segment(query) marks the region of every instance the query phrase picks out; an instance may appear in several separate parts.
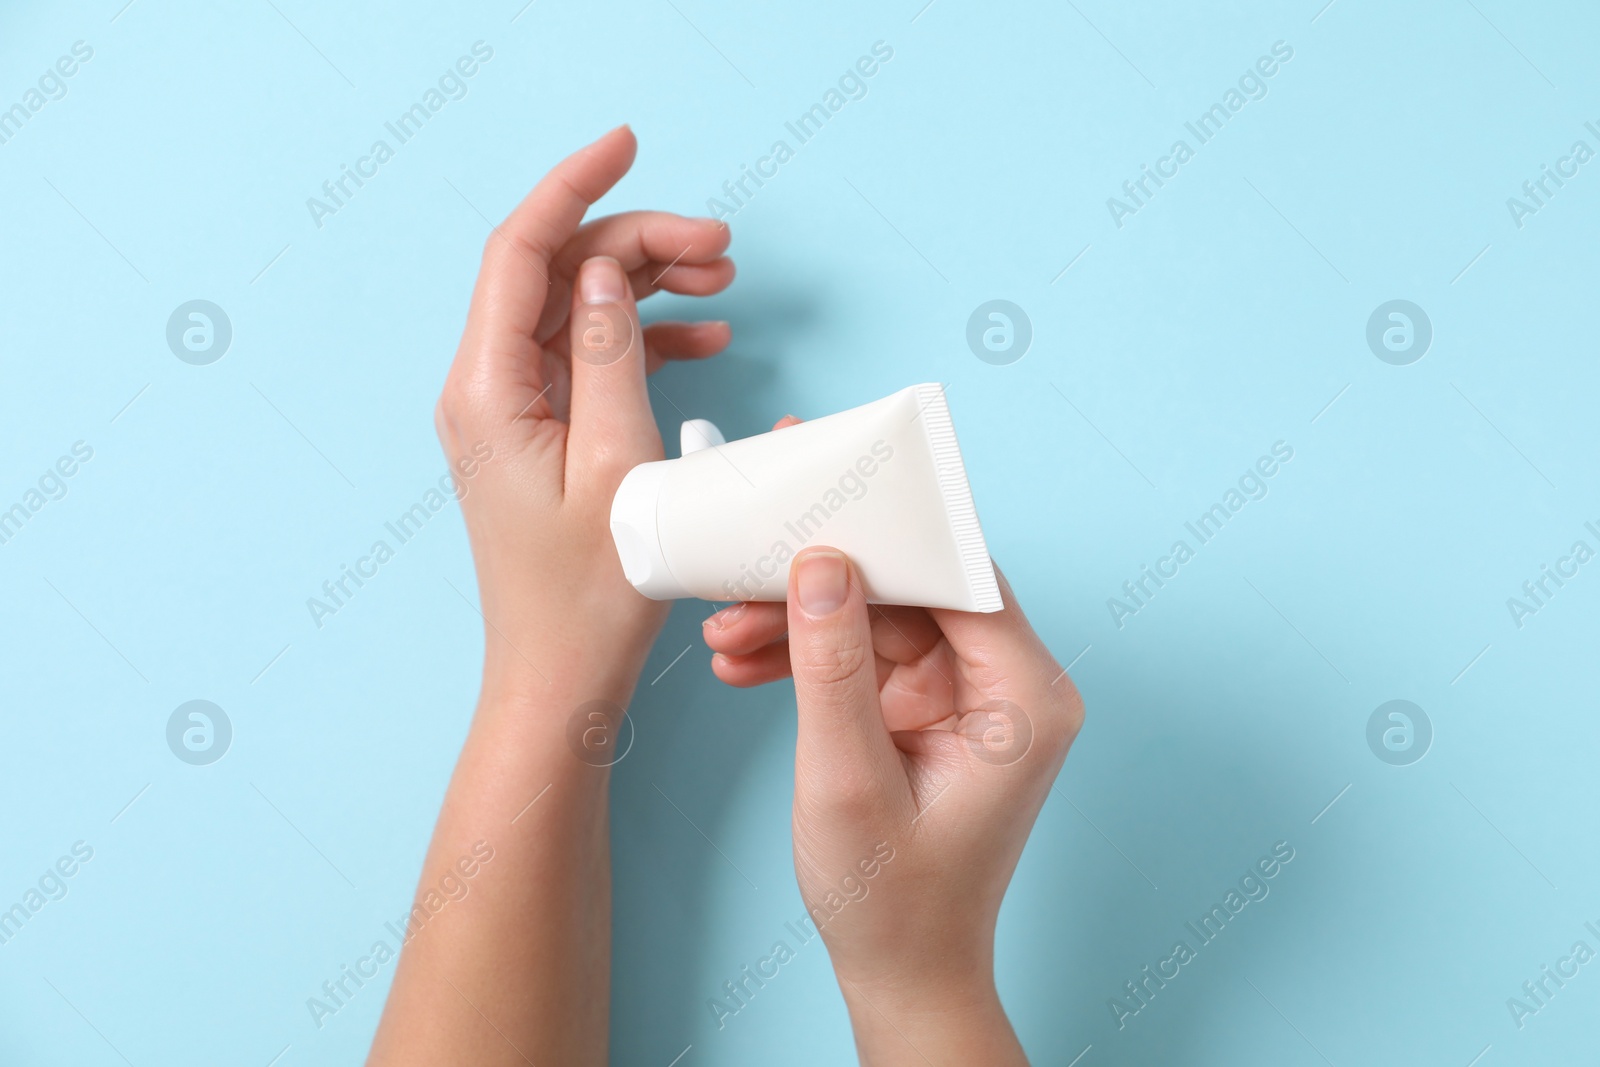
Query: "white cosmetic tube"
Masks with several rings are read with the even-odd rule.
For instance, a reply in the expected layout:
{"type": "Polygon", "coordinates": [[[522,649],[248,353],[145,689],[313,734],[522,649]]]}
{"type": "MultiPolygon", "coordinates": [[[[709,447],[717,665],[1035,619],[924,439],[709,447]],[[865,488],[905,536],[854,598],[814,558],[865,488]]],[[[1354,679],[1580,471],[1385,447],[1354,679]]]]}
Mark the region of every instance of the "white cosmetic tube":
{"type": "Polygon", "coordinates": [[[854,562],[869,602],[988,612],[1001,610],[1001,596],[973,502],[942,385],[930,383],[909,387],[877,402],[730,443],[709,423],[697,419],[682,425],[682,458],[645,463],[631,469],[618,488],[610,516],[611,530],[626,577],[641,593],[654,599],[698,598],[714,601],[785,601],[790,561],[802,548],[821,544],[841,550],[854,562]]]}

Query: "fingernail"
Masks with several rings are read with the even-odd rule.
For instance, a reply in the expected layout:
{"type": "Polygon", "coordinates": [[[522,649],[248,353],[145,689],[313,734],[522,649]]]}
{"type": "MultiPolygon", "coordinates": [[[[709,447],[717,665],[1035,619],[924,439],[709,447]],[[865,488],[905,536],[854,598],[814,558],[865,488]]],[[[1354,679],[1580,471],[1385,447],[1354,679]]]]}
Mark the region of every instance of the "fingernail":
{"type": "Polygon", "coordinates": [[[839,609],[845,601],[848,585],[848,570],[845,557],[838,552],[817,551],[807,555],[800,561],[797,582],[798,596],[802,609],[812,616],[828,615],[839,609]]]}
{"type": "Polygon", "coordinates": [[[613,257],[601,256],[586,260],[580,267],[577,286],[580,302],[586,304],[621,302],[624,296],[625,280],[620,265],[613,257]]]}
{"type": "Polygon", "coordinates": [[[747,608],[747,604],[740,603],[718,612],[704,620],[703,626],[711,629],[720,630],[728,628],[740,618],[747,608]]]}

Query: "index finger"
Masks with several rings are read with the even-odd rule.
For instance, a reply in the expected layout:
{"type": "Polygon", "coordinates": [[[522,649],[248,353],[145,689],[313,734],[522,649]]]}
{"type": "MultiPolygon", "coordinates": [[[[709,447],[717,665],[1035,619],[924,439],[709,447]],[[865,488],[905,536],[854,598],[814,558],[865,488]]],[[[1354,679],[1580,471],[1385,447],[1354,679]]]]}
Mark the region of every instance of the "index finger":
{"type": "Polygon", "coordinates": [[[550,262],[577,230],[586,211],[627,173],[636,155],[637,142],[630,128],[624,124],[575,152],[553,167],[487,240],[470,314],[496,336],[532,339],[549,293],[550,262]]]}
{"type": "Polygon", "coordinates": [[[1024,615],[1009,583],[997,566],[995,571],[1003,601],[1002,611],[986,613],[967,612],[948,609],[928,609],[928,613],[941,630],[974,687],[990,697],[1007,697],[1022,703],[1036,692],[1050,687],[1064,672],[1024,615]]]}

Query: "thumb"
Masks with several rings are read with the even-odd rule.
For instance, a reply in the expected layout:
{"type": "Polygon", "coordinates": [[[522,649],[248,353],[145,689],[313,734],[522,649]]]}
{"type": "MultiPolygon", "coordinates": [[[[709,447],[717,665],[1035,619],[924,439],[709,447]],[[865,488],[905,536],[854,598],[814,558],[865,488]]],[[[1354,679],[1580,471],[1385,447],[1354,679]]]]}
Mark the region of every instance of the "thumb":
{"type": "Polygon", "coordinates": [[[801,775],[807,767],[829,774],[847,793],[893,795],[897,778],[903,792],[905,774],[882,716],[876,672],[876,662],[866,601],[860,582],[846,555],[830,548],[813,548],[798,554],[790,570],[788,600],[789,649],[798,707],[798,761],[801,775]]]}
{"type": "Polygon", "coordinates": [[[570,319],[571,379],[571,460],[585,464],[630,466],[647,459],[659,458],[660,444],[645,382],[645,343],[629,282],[618,260],[604,255],[586,260],[578,270],[570,319]]]}

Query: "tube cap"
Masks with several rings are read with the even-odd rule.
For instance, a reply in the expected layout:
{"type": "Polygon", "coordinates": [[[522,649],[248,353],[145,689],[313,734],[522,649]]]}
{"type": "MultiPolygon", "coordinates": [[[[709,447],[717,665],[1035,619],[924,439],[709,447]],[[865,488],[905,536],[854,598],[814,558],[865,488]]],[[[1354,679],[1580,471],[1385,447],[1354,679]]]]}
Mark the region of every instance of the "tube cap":
{"type": "Polygon", "coordinates": [[[629,471],[618,487],[610,514],[610,528],[625,576],[638,591],[647,597],[659,600],[684,598],[690,595],[673,576],[662,551],[657,524],[657,502],[670,460],[642,463],[629,471]]]}
{"type": "Polygon", "coordinates": [[[680,431],[680,454],[686,456],[698,451],[725,444],[725,437],[716,425],[705,419],[694,419],[683,422],[680,431]]]}

